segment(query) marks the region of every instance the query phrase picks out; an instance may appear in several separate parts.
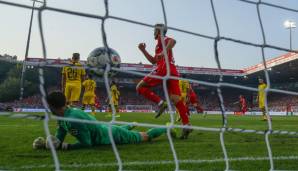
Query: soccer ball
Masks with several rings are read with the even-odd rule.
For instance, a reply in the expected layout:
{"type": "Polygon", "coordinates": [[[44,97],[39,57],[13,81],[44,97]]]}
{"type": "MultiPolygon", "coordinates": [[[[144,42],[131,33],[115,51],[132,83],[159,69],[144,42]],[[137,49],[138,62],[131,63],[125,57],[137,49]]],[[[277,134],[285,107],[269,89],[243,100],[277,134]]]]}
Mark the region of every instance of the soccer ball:
{"type": "Polygon", "coordinates": [[[37,138],[33,141],[33,149],[44,149],[45,147],[45,143],[46,145],[45,140],[43,137],[39,137],[37,138]]]}
{"type": "MultiPolygon", "coordinates": [[[[112,67],[120,68],[121,59],[119,55],[114,49],[110,48],[106,49],[105,47],[101,47],[94,49],[89,55],[87,59],[87,65],[94,67],[90,71],[91,74],[96,74],[94,75],[102,76],[104,73],[105,68],[107,64],[110,64],[111,68],[112,67]]],[[[112,76],[116,74],[117,72],[112,70],[109,72],[109,76],[112,76]]]]}
{"type": "Polygon", "coordinates": [[[58,149],[61,143],[59,139],[56,137],[52,135],[49,135],[46,140],[46,144],[45,145],[46,149],[50,149],[50,143],[49,145],[50,141],[51,140],[53,144],[53,146],[56,148],[54,149],[58,149]]]}

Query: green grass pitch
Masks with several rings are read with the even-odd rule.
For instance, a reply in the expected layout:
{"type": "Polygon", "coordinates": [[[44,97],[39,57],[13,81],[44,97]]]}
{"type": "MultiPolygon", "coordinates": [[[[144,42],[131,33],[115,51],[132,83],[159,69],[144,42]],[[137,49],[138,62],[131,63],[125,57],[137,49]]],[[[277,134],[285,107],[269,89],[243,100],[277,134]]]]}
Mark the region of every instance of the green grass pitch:
{"type": "MultiPolygon", "coordinates": [[[[32,150],[32,141],[39,136],[45,136],[43,122],[35,120],[10,118],[4,116],[0,116],[0,170],[54,170],[53,160],[50,151],[44,150],[32,150]]],[[[223,154],[220,143],[219,132],[194,131],[187,140],[174,139],[174,144],[177,155],[180,161],[179,165],[181,170],[225,170],[225,165],[223,158],[223,154]]],[[[166,136],[164,135],[152,142],[133,145],[116,145],[123,163],[123,170],[159,170],[163,171],[176,169],[173,160],[173,155],[166,136]]],[[[227,132],[224,135],[227,152],[230,159],[230,170],[269,170],[269,163],[266,145],[264,135],[259,135],[251,133],[237,133],[227,132]]],[[[95,148],[72,151],[58,151],[58,155],[62,170],[116,170],[118,169],[112,148],[109,144],[108,146],[100,146],[95,148]]],[[[274,166],[276,170],[298,170],[298,140],[297,136],[281,135],[270,135],[270,140],[274,161],[274,166]]],[[[263,130],[267,129],[267,122],[261,121],[261,117],[257,116],[228,116],[228,127],[241,128],[263,130]]],[[[121,117],[116,120],[124,121],[160,124],[164,124],[169,121],[169,115],[164,115],[155,120],[153,114],[135,113],[121,113],[121,117]]],[[[279,130],[298,131],[298,117],[273,117],[273,130],[279,130]]],[[[219,128],[222,122],[221,115],[209,115],[205,118],[200,115],[192,115],[191,120],[192,124],[198,126],[219,128]]],[[[97,113],[97,119],[107,121],[109,120],[104,113],[97,113]]],[[[56,121],[51,121],[50,124],[51,133],[54,134],[56,125],[56,121]]],[[[75,142],[71,136],[67,136],[66,142],[75,142]]],[[[136,130],[145,130],[149,128],[137,127],[136,130]]]]}

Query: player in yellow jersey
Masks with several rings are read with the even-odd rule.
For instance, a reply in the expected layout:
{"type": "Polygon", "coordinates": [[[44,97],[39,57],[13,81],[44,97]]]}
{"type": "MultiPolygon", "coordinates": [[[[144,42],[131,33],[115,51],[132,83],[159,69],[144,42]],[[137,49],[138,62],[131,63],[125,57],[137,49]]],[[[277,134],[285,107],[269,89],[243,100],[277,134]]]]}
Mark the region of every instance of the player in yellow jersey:
{"type": "MultiPolygon", "coordinates": [[[[179,80],[179,86],[181,93],[181,99],[182,101],[185,105],[187,109],[188,110],[189,110],[187,104],[186,106],[187,100],[187,96],[190,89],[190,84],[188,80],[179,80]]],[[[178,121],[176,122],[180,121],[181,117],[180,119],[180,115],[177,115],[176,121],[178,121]]],[[[185,75],[182,75],[182,78],[185,78],[185,75]]],[[[177,110],[176,108],[177,113],[180,113],[177,110]]]]}
{"type": "Polygon", "coordinates": [[[81,90],[81,85],[85,75],[85,70],[82,66],[79,61],[80,59],[80,54],[78,53],[73,53],[71,64],[68,66],[64,66],[62,72],[62,90],[64,93],[66,97],[67,103],[68,105],[72,105],[74,103],[78,103],[80,98],[81,90]]]}
{"type": "Polygon", "coordinates": [[[266,112],[265,107],[265,90],[267,86],[263,79],[259,79],[258,92],[257,101],[259,105],[260,110],[262,111],[263,119],[263,120],[267,120],[266,112]]]}
{"type": "MultiPolygon", "coordinates": [[[[116,81],[112,81],[111,84],[110,91],[111,95],[111,99],[109,101],[110,111],[112,111],[112,104],[113,104],[117,113],[119,112],[119,101],[120,91],[119,91],[115,82],[116,81]]],[[[120,117],[120,115],[116,115],[116,117],[120,117]]],[[[110,116],[112,115],[107,115],[110,116]]]]}
{"type": "MultiPolygon", "coordinates": [[[[179,80],[179,85],[181,92],[181,98],[185,105],[187,109],[188,111],[189,109],[188,107],[191,103],[193,107],[195,107],[198,113],[203,113],[204,111],[200,104],[199,100],[190,83],[188,80],[179,80]]],[[[176,121],[180,121],[180,119],[179,114],[176,120],[176,121]]],[[[182,75],[182,78],[185,78],[185,75],[182,75]]],[[[206,116],[204,113],[204,117],[206,116]]]]}
{"type": "MultiPolygon", "coordinates": [[[[179,80],[179,85],[181,92],[181,98],[186,105],[187,100],[187,96],[190,89],[190,84],[188,80],[179,80]]],[[[185,76],[181,76],[184,78],[185,78],[185,76]]]]}
{"type": "Polygon", "coordinates": [[[87,75],[87,76],[86,80],[82,83],[84,95],[83,94],[82,105],[82,110],[85,110],[85,107],[89,105],[91,107],[92,113],[94,116],[95,114],[95,98],[96,96],[95,91],[96,87],[96,83],[93,79],[92,81],[92,75],[87,75]]]}

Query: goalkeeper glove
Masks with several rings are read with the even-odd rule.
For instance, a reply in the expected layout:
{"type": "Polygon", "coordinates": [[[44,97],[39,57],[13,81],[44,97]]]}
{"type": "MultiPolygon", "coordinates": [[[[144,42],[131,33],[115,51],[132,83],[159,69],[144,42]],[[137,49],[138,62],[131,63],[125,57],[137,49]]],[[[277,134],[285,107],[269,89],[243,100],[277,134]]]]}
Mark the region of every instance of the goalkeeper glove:
{"type": "Polygon", "coordinates": [[[48,135],[45,146],[47,149],[50,149],[49,141],[51,140],[55,149],[58,149],[67,150],[69,145],[68,143],[61,143],[61,142],[57,137],[50,135],[49,137],[48,135]]]}
{"type": "Polygon", "coordinates": [[[59,139],[56,137],[52,135],[49,135],[46,140],[46,149],[50,149],[50,141],[51,141],[55,149],[58,149],[59,148],[61,143],[59,139]]]}

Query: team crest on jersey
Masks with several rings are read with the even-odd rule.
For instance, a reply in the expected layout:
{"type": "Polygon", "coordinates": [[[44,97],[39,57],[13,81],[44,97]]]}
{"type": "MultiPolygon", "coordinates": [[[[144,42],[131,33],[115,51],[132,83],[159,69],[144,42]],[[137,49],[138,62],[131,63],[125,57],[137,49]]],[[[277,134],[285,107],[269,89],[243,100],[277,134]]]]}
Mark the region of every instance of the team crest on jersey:
{"type": "Polygon", "coordinates": [[[71,129],[70,132],[71,135],[76,136],[80,133],[79,132],[77,129],[71,129]]]}

